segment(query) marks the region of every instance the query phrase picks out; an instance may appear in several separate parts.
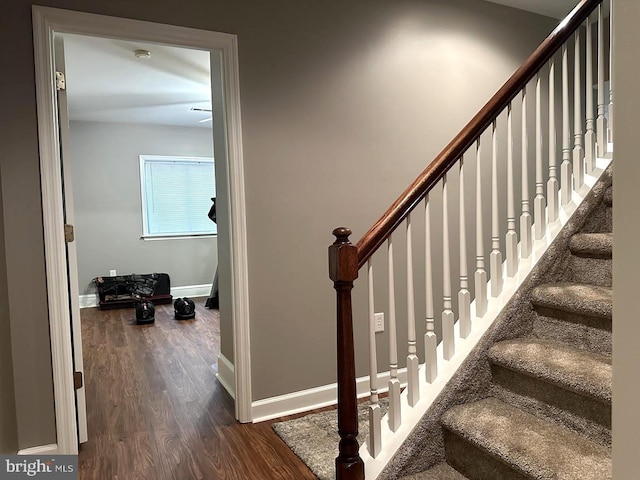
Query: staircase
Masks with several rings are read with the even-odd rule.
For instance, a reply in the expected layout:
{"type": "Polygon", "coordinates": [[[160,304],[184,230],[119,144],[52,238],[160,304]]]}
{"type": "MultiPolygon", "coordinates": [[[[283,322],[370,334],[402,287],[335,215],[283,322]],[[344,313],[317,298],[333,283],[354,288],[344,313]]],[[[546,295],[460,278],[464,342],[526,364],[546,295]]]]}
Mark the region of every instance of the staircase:
{"type": "MultiPolygon", "coordinates": [[[[523,334],[480,346],[484,353],[478,363],[486,365],[489,375],[481,368],[468,368],[472,373],[461,372],[459,376],[466,376],[464,385],[473,385],[481,398],[448,407],[439,418],[440,432],[431,429],[429,439],[411,437],[403,447],[415,452],[391,463],[381,478],[401,478],[405,480],[488,480],[511,479],[602,480],[611,478],[611,423],[612,231],[612,188],[608,171],[586,201],[585,212],[577,213],[573,223],[567,226],[520,293],[488,335],[494,339],[512,336],[515,328],[523,334]],[[419,473],[404,474],[441,460],[443,455],[446,461],[419,473]],[[432,452],[423,459],[420,449],[432,452]],[[433,438],[441,438],[441,445],[434,445],[433,438]]],[[[445,403],[470,396],[458,387],[451,387],[443,396],[445,403]]]]}
{"type": "Polygon", "coordinates": [[[590,480],[611,478],[611,375],[612,263],[611,126],[606,112],[613,113],[612,37],[604,33],[614,14],[612,0],[582,0],[503,86],[354,245],[349,228],[335,228],[335,241],[329,248],[329,275],[336,291],[339,454],[335,463],[337,480],[412,479],[521,479],[590,480]],[[369,427],[366,442],[361,446],[358,439],[356,364],[355,332],[359,335],[368,316],[369,427]],[[380,391],[387,391],[389,408],[384,416],[379,401],[380,391]],[[387,320],[384,336],[377,333],[377,319],[380,314],[387,320]],[[352,289],[362,282],[365,292],[352,300],[352,289]],[[606,99],[605,79],[612,86],[606,99]]]}

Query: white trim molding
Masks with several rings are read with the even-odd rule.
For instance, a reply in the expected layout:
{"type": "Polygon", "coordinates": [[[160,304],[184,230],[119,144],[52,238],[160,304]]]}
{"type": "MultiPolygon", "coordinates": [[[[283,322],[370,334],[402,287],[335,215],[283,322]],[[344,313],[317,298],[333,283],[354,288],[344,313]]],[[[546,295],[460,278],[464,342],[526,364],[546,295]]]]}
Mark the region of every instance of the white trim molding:
{"type": "Polygon", "coordinates": [[[192,285],[172,287],[171,290],[171,295],[174,297],[188,297],[192,298],[201,297],[208,297],[211,292],[212,284],[210,283],[208,284],[192,285]]]}
{"type": "Polygon", "coordinates": [[[91,308],[99,306],[99,298],[98,294],[83,294],[79,296],[79,306],[81,309],[86,308],[91,308]]]}
{"type": "Polygon", "coordinates": [[[235,389],[236,395],[235,407],[237,419],[241,422],[252,422],[252,396],[250,350],[249,274],[248,270],[246,214],[244,182],[244,171],[241,123],[238,53],[237,37],[229,35],[229,42],[222,52],[225,80],[222,85],[225,89],[225,103],[224,116],[227,126],[228,183],[232,187],[229,192],[230,218],[229,240],[231,247],[231,265],[233,316],[235,389]]]}
{"type": "Polygon", "coordinates": [[[206,50],[221,58],[222,116],[225,120],[228,168],[230,173],[228,181],[230,220],[229,230],[230,242],[232,317],[234,336],[234,365],[236,400],[236,416],[240,421],[251,422],[251,384],[249,338],[249,304],[243,158],[239,89],[237,39],[235,35],[39,6],[32,6],[38,125],[46,273],[51,344],[58,454],[76,454],[78,450],[75,397],[73,385],[72,337],[70,317],[66,249],[64,240],[61,165],[54,72],[53,38],[56,32],[145,41],[206,50]]]}
{"type": "Polygon", "coordinates": [[[236,394],[234,386],[235,382],[235,370],[234,366],[223,354],[219,354],[218,361],[216,377],[219,382],[232,398],[236,399],[236,394]]]}
{"type": "Polygon", "coordinates": [[[49,445],[36,446],[21,450],[16,453],[19,455],[54,455],[59,453],[57,444],[47,444],[49,445]]]}
{"type": "MultiPolygon", "coordinates": [[[[253,422],[256,423],[298,413],[304,412],[337,404],[337,383],[327,385],[278,396],[252,402],[253,414],[253,422]]],[[[364,398],[370,396],[370,389],[369,376],[356,378],[356,390],[358,398],[364,398]]],[[[407,380],[407,368],[398,369],[398,378],[402,387],[406,386],[407,380]]],[[[390,372],[378,373],[378,385],[387,385],[390,377],[390,372]]],[[[379,394],[387,392],[388,387],[378,389],[379,394]]]]}
{"type": "Polygon", "coordinates": [[[42,198],[43,206],[43,218],[49,318],[51,346],[57,442],[60,453],[78,454],[75,394],[73,382],[72,335],[69,301],[66,249],[64,242],[62,188],[60,153],[60,148],[58,135],[57,102],[55,90],[53,55],[53,27],[48,17],[34,7],[34,58],[36,66],[36,86],[42,198]]]}

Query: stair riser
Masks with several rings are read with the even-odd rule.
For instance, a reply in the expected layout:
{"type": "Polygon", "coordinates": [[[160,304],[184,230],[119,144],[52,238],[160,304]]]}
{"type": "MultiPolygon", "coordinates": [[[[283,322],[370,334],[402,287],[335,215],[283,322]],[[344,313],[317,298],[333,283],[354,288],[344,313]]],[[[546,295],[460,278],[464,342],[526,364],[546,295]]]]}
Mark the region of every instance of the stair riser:
{"type": "Polygon", "coordinates": [[[586,419],[611,429],[611,404],[605,400],[598,399],[574,392],[557,385],[552,384],[497,365],[492,365],[493,381],[504,388],[520,395],[532,398],[576,415],[582,416],[586,419]]]}
{"type": "Polygon", "coordinates": [[[529,480],[531,477],[515,470],[492,455],[445,428],[444,431],[444,438],[446,449],[446,459],[449,464],[470,480],[529,480]]]}
{"type": "Polygon", "coordinates": [[[411,476],[402,477],[401,480],[469,480],[446,463],[443,463],[425,472],[421,472],[411,476]]]}
{"type": "Polygon", "coordinates": [[[538,314],[534,316],[531,336],[537,338],[565,343],[570,346],[611,357],[612,347],[611,320],[607,320],[562,312],[564,319],[549,315],[538,314]]]}
{"type": "Polygon", "coordinates": [[[590,328],[605,330],[611,333],[612,326],[612,322],[611,318],[601,317],[603,316],[572,312],[559,309],[536,305],[534,307],[534,311],[537,317],[553,318],[570,323],[583,325],[590,328]]]}
{"type": "Polygon", "coordinates": [[[611,429],[582,417],[543,402],[537,399],[525,395],[521,395],[496,383],[491,386],[491,396],[517,407],[527,412],[550,421],[557,423],[589,439],[595,443],[609,448],[611,445],[611,429]]]}
{"type": "Polygon", "coordinates": [[[603,202],[606,206],[611,207],[612,207],[613,203],[613,186],[611,185],[605,190],[603,202]]]}
{"type": "Polygon", "coordinates": [[[590,258],[571,255],[568,262],[565,281],[611,287],[612,285],[612,259],[606,259],[590,258]]]}
{"type": "Polygon", "coordinates": [[[607,207],[605,211],[605,224],[606,232],[612,232],[613,230],[613,208],[611,207],[607,207]]]}
{"type": "Polygon", "coordinates": [[[613,231],[613,210],[611,206],[608,206],[603,203],[599,207],[595,209],[591,217],[586,221],[584,226],[579,230],[584,233],[608,233],[613,231]]]}

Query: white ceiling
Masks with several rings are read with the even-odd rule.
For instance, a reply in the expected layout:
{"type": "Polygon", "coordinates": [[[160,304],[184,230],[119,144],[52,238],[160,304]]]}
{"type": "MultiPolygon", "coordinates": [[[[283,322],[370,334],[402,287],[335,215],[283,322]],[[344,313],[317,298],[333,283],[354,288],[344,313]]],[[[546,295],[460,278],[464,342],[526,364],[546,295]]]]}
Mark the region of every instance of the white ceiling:
{"type": "Polygon", "coordinates": [[[494,3],[504,5],[524,10],[559,19],[563,18],[577,5],[579,0],[486,0],[494,3]]]}
{"type": "Polygon", "coordinates": [[[94,37],[64,34],[67,94],[70,120],[91,121],[143,123],[211,128],[211,122],[199,123],[199,121],[211,117],[209,112],[192,111],[191,107],[211,109],[210,67],[209,52],[189,49],[94,37]],[[135,49],[149,50],[152,54],[150,59],[137,59],[134,54],[135,49]]]}
{"type": "MultiPolygon", "coordinates": [[[[67,89],[70,119],[80,121],[94,121],[159,124],[211,128],[211,122],[198,122],[211,116],[208,112],[192,111],[191,107],[211,109],[210,66],[208,52],[174,47],[68,34],[64,34],[67,89]],[[152,56],[148,59],[138,59],[133,55],[136,49],[150,50],[152,56]]],[[[492,2],[517,8],[556,18],[562,18],[574,7],[578,0],[487,0],[492,2]]]]}

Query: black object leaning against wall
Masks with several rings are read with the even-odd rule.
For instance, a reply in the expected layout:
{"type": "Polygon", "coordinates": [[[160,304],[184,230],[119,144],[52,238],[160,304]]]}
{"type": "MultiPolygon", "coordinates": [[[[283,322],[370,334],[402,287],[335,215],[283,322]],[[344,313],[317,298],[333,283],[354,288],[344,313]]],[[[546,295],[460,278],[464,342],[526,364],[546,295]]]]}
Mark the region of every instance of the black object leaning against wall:
{"type": "Polygon", "coordinates": [[[128,308],[133,307],[138,303],[141,298],[149,300],[156,304],[168,304],[172,303],[170,280],[169,275],[165,273],[154,273],[152,274],[135,274],[110,277],[96,277],[93,281],[97,286],[99,298],[99,305],[102,310],[118,308],[128,308]]]}

